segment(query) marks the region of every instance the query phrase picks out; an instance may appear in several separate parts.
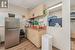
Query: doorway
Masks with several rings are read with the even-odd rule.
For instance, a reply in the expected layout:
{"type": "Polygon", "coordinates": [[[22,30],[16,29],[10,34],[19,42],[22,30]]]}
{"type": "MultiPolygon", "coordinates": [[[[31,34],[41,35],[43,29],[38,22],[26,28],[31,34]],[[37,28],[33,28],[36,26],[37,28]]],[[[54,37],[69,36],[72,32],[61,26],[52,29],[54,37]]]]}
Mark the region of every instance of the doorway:
{"type": "Polygon", "coordinates": [[[69,0],[71,1],[70,8],[71,12],[70,10],[70,26],[71,38],[71,50],[75,50],[75,0],[69,0]]]}

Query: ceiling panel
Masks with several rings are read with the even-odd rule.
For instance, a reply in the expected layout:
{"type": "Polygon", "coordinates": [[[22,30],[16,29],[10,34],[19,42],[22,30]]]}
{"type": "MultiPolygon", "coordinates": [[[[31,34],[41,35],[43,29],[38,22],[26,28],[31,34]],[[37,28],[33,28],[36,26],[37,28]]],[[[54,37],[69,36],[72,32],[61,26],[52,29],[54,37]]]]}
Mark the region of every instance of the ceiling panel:
{"type": "Polygon", "coordinates": [[[51,0],[9,0],[9,3],[12,4],[22,7],[27,8],[31,8],[35,7],[35,6],[45,2],[49,1],[51,0]]]}
{"type": "Polygon", "coordinates": [[[27,9],[27,8],[30,9],[34,8],[35,7],[40,4],[44,3],[48,5],[49,6],[55,4],[53,3],[57,3],[63,0],[9,0],[9,3],[17,6],[23,7],[27,9]]]}

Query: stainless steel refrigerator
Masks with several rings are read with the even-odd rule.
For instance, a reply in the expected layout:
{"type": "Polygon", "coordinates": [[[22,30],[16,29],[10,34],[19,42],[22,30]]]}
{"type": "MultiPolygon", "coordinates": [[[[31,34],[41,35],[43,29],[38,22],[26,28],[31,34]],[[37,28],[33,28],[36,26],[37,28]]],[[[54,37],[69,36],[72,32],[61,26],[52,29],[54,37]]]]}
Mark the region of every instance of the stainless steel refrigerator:
{"type": "Polygon", "coordinates": [[[11,17],[9,18],[5,18],[5,48],[9,48],[15,46],[15,45],[19,44],[19,40],[20,30],[20,21],[21,20],[17,19],[11,17]]]}

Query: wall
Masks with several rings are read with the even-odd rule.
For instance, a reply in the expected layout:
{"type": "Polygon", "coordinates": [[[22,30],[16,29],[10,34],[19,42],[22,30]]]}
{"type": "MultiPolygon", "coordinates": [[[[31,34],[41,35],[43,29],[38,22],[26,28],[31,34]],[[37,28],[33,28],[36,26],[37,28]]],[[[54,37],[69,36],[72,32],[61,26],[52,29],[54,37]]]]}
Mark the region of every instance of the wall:
{"type": "Polygon", "coordinates": [[[71,23],[71,29],[70,27],[71,33],[71,38],[75,38],[75,20],[72,20],[71,23]]]}
{"type": "MultiPolygon", "coordinates": [[[[57,27],[53,28],[54,27],[48,27],[48,31],[47,29],[48,32],[46,32],[53,36],[53,45],[61,50],[70,50],[71,49],[70,46],[70,0],[66,1],[68,0],[61,0],[63,1],[62,12],[58,13],[60,12],[54,13],[51,14],[56,14],[57,15],[62,16],[62,28],[58,27],[57,29],[57,27]],[[61,14],[62,14],[63,15],[61,15],[61,14]]],[[[56,1],[53,1],[52,3],[49,4],[52,4],[54,2],[57,3],[56,1]]]]}
{"type": "Polygon", "coordinates": [[[55,1],[51,0],[46,0],[46,2],[45,3],[47,8],[49,8],[53,6],[58,3],[62,2],[62,0],[53,0],[55,1]]]}
{"type": "Polygon", "coordinates": [[[9,8],[7,10],[6,8],[2,9],[4,8],[0,9],[0,12],[4,12],[15,13],[22,15],[25,15],[26,11],[27,10],[21,7],[10,4],[9,3],[9,8]]]}
{"type": "MultiPolygon", "coordinates": [[[[63,36],[61,35],[62,34],[62,27],[52,27],[52,26],[48,26],[48,31],[47,31],[49,34],[53,36],[53,46],[54,46],[59,49],[61,48],[61,44],[63,44],[61,43],[61,36],[63,36]],[[61,43],[61,44],[60,44],[61,43]]],[[[58,10],[58,11],[52,12],[49,14],[49,16],[57,16],[58,18],[62,18],[62,10],[58,10]]]]}
{"type": "Polygon", "coordinates": [[[0,16],[8,17],[8,13],[12,13],[15,14],[16,18],[20,18],[23,16],[21,15],[23,15],[27,16],[28,12],[27,14],[28,10],[27,9],[17,6],[15,6],[11,4],[9,4],[9,8],[8,9],[6,8],[0,8],[0,16]],[[19,16],[20,17],[18,17],[18,16],[19,16]]]}
{"type": "Polygon", "coordinates": [[[71,21],[71,29],[72,33],[75,33],[75,20],[71,21]]]}
{"type": "Polygon", "coordinates": [[[5,22],[4,17],[0,16],[0,40],[3,41],[4,41],[5,35],[4,33],[5,31],[4,27],[5,29],[4,25],[5,27],[5,22]]]}
{"type": "Polygon", "coordinates": [[[58,17],[59,18],[63,17],[62,16],[62,10],[61,9],[54,12],[49,13],[50,16],[54,16],[54,15],[58,17]]]}
{"type": "MultiPolygon", "coordinates": [[[[70,26],[71,24],[71,30],[70,28],[71,32],[71,37],[74,38],[75,38],[75,20],[72,20],[70,26]]],[[[75,6],[72,6],[71,4],[71,12],[75,12],[75,6]]]]}
{"type": "Polygon", "coordinates": [[[62,22],[63,28],[63,33],[60,35],[62,35],[61,38],[61,44],[62,42],[61,46],[61,50],[71,50],[70,39],[71,35],[70,37],[70,0],[66,1],[68,0],[63,0],[63,4],[62,9],[63,7],[62,11],[63,23],[62,22]]]}
{"type": "Polygon", "coordinates": [[[5,28],[4,30],[5,27],[4,26],[0,26],[0,40],[3,41],[5,40],[5,33],[4,35],[5,32],[5,28]]]}
{"type": "Polygon", "coordinates": [[[75,12],[75,6],[71,6],[71,13],[72,11],[75,12]]]}

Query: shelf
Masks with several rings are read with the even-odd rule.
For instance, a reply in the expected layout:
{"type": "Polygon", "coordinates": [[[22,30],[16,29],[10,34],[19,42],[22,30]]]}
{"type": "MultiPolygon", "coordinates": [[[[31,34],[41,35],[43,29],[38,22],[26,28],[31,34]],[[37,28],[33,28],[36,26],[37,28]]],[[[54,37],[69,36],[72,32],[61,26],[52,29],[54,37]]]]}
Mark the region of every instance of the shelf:
{"type": "Polygon", "coordinates": [[[32,19],[41,18],[46,16],[46,14],[43,15],[31,18],[29,19],[32,19]]]}

